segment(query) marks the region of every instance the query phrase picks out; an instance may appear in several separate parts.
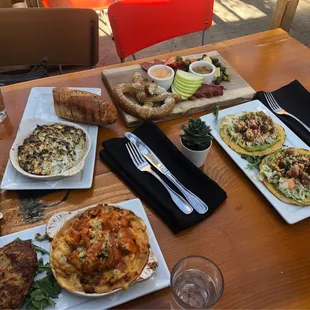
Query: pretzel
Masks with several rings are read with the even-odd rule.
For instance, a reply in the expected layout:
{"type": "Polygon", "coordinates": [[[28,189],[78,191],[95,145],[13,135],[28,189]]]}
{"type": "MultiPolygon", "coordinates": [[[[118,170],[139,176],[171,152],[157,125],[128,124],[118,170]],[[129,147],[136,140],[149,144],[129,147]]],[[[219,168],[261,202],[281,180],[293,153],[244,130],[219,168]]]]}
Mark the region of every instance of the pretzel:
{"type": "Polygon", "coordinates": [[[168,115],[171,113],[174,107],[175,103],[181,101],[181,97],[177,94],[168,93],[165,89],[153,83],[144,82],[142,75],[138,72],[133,73],[133,83],[123,83],[118,85],[113,89],[113,93],[119,104],[121,108],[130,114],[144,120],[149,119],[158,119],[168,115]],[[126,94],[135,95],[137,102],[132,101],[126,94]],[[162,106],[154,107],[153,103],[159,103],[163,102],[162,106]]]}

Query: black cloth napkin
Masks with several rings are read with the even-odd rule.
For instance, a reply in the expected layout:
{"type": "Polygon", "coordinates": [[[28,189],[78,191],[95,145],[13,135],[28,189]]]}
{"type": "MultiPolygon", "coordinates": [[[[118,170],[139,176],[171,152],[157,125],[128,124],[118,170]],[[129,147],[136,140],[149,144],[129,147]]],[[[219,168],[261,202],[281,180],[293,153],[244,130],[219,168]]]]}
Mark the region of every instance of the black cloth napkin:
{"type": "MultiPolygon", "coordinates": [[[[202,215],[194,211],[189,215],[182,213],[173,202],[164,187],[150,174],[146,172],[141,172],[136,168],[132,162],[125,145],[129,140],[126,138],[113,138],[102,143],[104,150],[100,151],[100,157],[133,191],[145,201],[148,206],[154,210],[175,234],[201,221],[211,215],[214,210],[227,198],[226,192],[216,183],[190,162],[177,148],[159,128],[152,121],[146,121],[138,128],[133,132],[150,147],[177,179],[191,191],[201,198],[208,205],[209,210],[206,214],[202,215]]],[[[177,192],[179,191],[159,172],[154,168],[155,171],[177,192]]]]}
{"type": "MultiPolygon", "coordinates": [[[[272,92],[278,104],[284,109],[298,118],[303,122],[310,128],[310,95],[309,91],[305,89],[299,81],[295,80],[284,87],[272,92]]],[[[308,131],[300,124],[296,120],[289,116],[276,114],[278,118],[279,118],[297,135],[307,144],[310,146],[310,135],[308,131]]],[[[259,91],[256,96],[256,99],[258,99],[272,111],[267,102],[263,91],[259,91]]]]}

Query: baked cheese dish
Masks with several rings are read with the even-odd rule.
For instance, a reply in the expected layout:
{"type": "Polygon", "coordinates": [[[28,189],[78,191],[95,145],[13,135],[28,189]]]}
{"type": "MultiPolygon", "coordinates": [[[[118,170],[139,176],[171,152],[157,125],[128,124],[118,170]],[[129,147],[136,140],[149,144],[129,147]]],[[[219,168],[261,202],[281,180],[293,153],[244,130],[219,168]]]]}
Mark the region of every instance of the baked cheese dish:
{"type": "Polygon", "coordinates": [[[25,139],[22,145],[18,147],[18,161],[21,168],[29,173],[37,175],[56,175],[71,168],[77,164],[84,155],[86,142],[86,138],[85,134],[81,129],[59,123],[56,123],[51,125],[38,125],[31,135],[25,139]]]}
{"type": "Polygon", "coordinates": [[[149,240],[143,220],[128,210],[106,205],[99,204],[95,207],[87,210],[83,213],[76,216],[67,221],[57,233],[52,241],[50,254],[52,270],[60,286],[70,291],[90,293],[107,293],[119,288],[126,289],[138,278],[148,261],[149,253],[149,240]]]}
{"type": "Polygon", "coordinates": [[[285,140],[285,131],[281,126],[273,122],[272,118],[264,113],[263,111],[257,112],[244,112],[240,115],[227,115],[220,124],[220,134],[224,142],[239,154],[251,156],[264,156],[274,152],[281,148],[285,140]]]}

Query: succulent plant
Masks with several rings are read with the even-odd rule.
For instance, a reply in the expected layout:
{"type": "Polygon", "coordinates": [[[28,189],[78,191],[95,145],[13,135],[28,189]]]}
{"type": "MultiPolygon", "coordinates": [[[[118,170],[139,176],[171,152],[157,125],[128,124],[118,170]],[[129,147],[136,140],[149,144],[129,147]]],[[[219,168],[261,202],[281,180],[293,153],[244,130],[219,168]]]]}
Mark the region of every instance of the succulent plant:
{"type": "Polygon", "coordinates": [[[195,120],[191,118],[188,123],[188,127],[184,126],[186,125],[181,125],[181,129],[183,129],[184,133],[185,134],[180,135],[183,145],[192,150],[196,150],[198,151],[207,149],[210,145],[213,138],[211,134],[211,127],[207,126],[205,122],[200,119],[195,120]]]}

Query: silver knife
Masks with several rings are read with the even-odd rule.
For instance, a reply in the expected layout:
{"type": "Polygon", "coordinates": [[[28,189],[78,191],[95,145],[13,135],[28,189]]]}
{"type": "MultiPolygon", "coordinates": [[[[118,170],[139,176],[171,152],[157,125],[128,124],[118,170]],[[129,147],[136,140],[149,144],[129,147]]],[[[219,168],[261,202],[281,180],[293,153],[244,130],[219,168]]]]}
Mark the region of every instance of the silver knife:
{"type": "Polygon", "coordinates": [[[202,214],[206,213],[208,210],[208,206],[198,197],[193,193],[187,189],[184,185],[177,180],[174,176],[165,166],[161,161],[149,147],[139,138],[131,132],[126,132],[125,135],[139,150],[144,157],[159,171],[167,177],[181,192],[194,209],[199,213],[202,214]]]}

